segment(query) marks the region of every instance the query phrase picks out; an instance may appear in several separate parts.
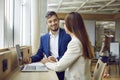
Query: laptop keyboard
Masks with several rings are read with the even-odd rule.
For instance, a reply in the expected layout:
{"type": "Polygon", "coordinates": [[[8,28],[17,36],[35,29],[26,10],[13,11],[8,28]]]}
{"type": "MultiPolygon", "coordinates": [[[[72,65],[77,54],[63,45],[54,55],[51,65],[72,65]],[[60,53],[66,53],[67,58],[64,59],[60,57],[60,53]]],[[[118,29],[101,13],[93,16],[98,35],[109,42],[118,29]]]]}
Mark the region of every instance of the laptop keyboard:
{"type": "Polygon", "coordinates": [[[31,65],[25,65],[23,70],[22,68],[22,71],[48,71],[47,67],[43,65],[33,65],[35,66],[31,65]]]}
{"type": "Polygon", "coordinates": [[[26,66],[25,70],[36,70],[36,66],[26,66]]]}

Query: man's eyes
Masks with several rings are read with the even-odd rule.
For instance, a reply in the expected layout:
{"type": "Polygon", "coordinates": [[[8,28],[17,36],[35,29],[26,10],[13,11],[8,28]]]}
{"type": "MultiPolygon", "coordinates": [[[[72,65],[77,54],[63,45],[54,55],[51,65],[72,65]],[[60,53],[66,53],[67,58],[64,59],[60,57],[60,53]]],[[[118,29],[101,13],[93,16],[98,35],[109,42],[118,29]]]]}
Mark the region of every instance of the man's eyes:
{"type": "Polygon", "coordinates": [[[56,22],[58,20],[56,19],[52,20],[54,21],[49,21],[49,23],[56,22]]]}
{"type": "Polygon", "coordinates": [[[52,21],[47,22],[50,23],[52,23],[52,21]]]}

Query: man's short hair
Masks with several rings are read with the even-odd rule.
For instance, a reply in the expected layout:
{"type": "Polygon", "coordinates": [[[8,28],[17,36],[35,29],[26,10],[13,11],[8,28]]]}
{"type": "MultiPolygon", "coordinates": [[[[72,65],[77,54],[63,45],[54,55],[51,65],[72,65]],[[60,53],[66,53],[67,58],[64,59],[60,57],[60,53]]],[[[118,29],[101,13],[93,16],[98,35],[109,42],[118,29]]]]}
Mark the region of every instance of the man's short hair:
{"type": "Polygon", "coordinates": [[[58,19],[58,17],[56,13],[57,12],[52,11],[48,11],[45,17],[48,19],[52,16],[55,15],[58,19]]]}

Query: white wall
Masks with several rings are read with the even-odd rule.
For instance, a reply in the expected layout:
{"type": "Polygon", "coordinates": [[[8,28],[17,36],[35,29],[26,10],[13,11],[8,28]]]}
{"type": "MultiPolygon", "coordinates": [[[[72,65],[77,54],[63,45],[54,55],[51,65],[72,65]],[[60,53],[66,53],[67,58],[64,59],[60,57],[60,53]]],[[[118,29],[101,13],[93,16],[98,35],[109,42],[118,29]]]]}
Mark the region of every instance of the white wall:
{"type": "Polygon", "coordinates": [[[47,0],[31,0],[31,4],[32,2],[31,7],[31,38],[32,52],[35,53],[36,53],[39,47],[40,43],[40,37],[41,35],[46,33],[47,32],[47,28],[46,24],[45,15],[47,11],[47,0]]]}
{"type": "Polygon", "coordinates": [[[40,0],[39,9],[40,7],[39,11],[40,15],[40,35],[42,35],[48,32],[48,28],[46,24],[46,20],[45,16],[47,12],[47,0],[40,0]]]}

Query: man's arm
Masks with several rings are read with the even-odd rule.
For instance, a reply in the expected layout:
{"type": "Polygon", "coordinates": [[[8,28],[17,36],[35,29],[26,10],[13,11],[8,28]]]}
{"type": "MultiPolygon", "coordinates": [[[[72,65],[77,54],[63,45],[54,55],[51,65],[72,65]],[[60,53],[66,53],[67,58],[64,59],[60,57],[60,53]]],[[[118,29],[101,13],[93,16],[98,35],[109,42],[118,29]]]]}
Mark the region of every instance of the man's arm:
{"type": "Polygon", "coordinates": [[[23,60],[24,63],[28,63],[37,62],[41,60],[42,58],[43,60],[44,55],[43,54],[44,50],[43,52],[43,43],[42,45],[43,41],[42,43],[42,38],[41,36],[40,42],[40,46],[36,54],[30,57],[25,57],[23,60]]]}

